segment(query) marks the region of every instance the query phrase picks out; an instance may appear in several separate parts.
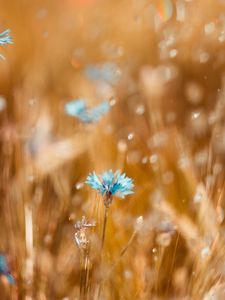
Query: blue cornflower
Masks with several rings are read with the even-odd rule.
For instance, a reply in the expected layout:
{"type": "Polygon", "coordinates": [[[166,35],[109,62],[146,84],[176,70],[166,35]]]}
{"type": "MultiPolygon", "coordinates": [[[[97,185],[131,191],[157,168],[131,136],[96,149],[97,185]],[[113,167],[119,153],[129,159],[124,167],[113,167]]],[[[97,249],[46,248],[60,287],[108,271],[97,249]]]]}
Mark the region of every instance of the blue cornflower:
{"type": "Polygon", "coordinates": [[[13,44],[12,38],[11,38],[9,34],[10,34],[11,30],[10,32],[10,29],[8,29],[6,30],[1,33],[0,34],[0,43],[1,47],[3,45],[9,44],[13,44]]]}
{"type": "Polygon", "coordinates": [[[96,190],[102,195],[110,198],[114,195],[120,198],[124,198],[125,196],[133,193],[133,188],[134,186],[133,181],[131,178],[127,177],[125,173],[121,174],[121,172],[117,171],[114,173],[110,170],[105,172],[102,175],[98,175],[97,176],[95,172],[89,174],[87,178],[86,183],[96,190]]]}
{"type": "Polygon", "coordinates": [[[68,115],[79,118],[79,119],[85,123],[93,123],[99,121],[102,116],[109,111],[110,107],[110,105],[108,101],[104,101],[98,105],[93,108],[88,108],[84,99],[78,99],[69,102],[65,104],[65,111],[68,115]]]}
{"type": "Polygon", "coordinates": [[[10,284],[14,284],[14,279],[12,275],[10,273],[7,261],[6,262],[6,257],[4,255],[0,255],[0,275],[1,275],[5,276],[10,284]]]}
{"type": "MultiPolygon", "coordinates": [[[[6,30],[1,33],[0,34],[0,46],[3,46],[9,44],[13,44],[12,38],[11,38],[9,34],[10,34],[11,30],[10,32],[10,29],[8,29],[6,30]]],[[[0,58],[5,59],[5,57],[1,54],[0,53],[0,58]]]]}

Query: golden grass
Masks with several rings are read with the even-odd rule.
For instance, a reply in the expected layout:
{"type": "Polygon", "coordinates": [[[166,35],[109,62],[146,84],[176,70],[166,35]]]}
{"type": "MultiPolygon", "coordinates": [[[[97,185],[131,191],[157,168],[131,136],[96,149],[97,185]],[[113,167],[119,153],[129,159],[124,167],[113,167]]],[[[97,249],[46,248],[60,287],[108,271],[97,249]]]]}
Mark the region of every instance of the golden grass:
{"type": "Polygon", "coordinates": [[[15,0],[11,1],[1,1],[0,22],[1,29],[11,28],[14,44],[0,49],[7,59],[0,62],[0,93],[7,106],[0,110],[0,235],[0,251],[6,255],[16,284],[10,286],[3,275],[0,281],[0,300],[8,299],[67,300],[77,299],[110,300],[214,299],[221,300],[225,298],[224,278],[225,266],[224,203],[224,97],[225,93],[224,70],[224,1],[172,1],[173,15],[159,21],[154,7],[160,1],[102,0],[30,1],[15,0]],[[104,244],[101,248],[105,206],[101,196],[84,184],[87,174],[94,170],[100,173],[109,169],[120,169],[135,181],[135,193],[122,200],[115,198],[109,209],[104,244]],[[85,124],[64,114],[64,104],[74,98],[85,98],[91,107],[105,99],[115,103],[108,114],[95,124],[85,124]],[[118,83],[114,85],[89,80],[84,74],[85,66],[99,63],[112,62],[118,65],[118,83]],[[88,221],[96,221],[95,228],[84,230],[89,243],[85,250],[76,246],[74,235],[76,231],[73,225],[85,215],[88,221]],[[185,8],[185,17],[181,21],[177,20],[176,2],[180,2],[185,8]]]}

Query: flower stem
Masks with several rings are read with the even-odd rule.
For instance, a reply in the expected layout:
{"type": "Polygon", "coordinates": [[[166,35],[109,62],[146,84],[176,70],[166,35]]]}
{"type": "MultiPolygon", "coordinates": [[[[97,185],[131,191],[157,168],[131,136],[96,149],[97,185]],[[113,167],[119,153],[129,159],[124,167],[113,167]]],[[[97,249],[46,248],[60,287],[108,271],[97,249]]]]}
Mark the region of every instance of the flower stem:
{"type": "MultiPolygon", "coordinates": [[[[103,250],[104,248],[106,232],[108,216],[109,205],[111,204],[111,197],[107,197],[104,201],[105,206],[104,219],[103,224],[102,237],[101,246],[101,250],[100,265],[102,265],[103,250]]],[[[101,281],[98,287],[97,298],[98,299],[100,299],[100,296],[102,288],[102,283],[101,281]]]]}
{"type": "Polygon", "coordinates": [[[89,284],[89,264],[90,266],[89,259],[89,246],[88,244],[87,249],[82,249],[81,252],[81,266],[80,283],[80,300],[86,300],[88,296],[89,284]]]}
{"type": "Polygon", "coordinates": [[[105,240],[106,229],[107,225],[108,215],[108,211],[109,207],[107,206],[105,206],[104,219],[103,227],[102,236],[102,240],[101,247],[102,251],[103,251],[105,240]]]}

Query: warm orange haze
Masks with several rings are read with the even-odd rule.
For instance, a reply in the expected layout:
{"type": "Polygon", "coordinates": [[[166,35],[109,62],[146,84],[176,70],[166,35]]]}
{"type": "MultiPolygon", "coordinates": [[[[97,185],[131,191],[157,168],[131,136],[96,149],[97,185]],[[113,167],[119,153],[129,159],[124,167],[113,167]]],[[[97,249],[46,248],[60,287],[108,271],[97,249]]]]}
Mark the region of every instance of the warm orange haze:
{"type": "Polygon", "coordinates": [[[224,230],[225,182],[225,0],[56,0],[36,1],[20,0],[6,1],[0,0],[0,290],[0,300],[213,300],[225,300],[225,235],[224,230]]]}

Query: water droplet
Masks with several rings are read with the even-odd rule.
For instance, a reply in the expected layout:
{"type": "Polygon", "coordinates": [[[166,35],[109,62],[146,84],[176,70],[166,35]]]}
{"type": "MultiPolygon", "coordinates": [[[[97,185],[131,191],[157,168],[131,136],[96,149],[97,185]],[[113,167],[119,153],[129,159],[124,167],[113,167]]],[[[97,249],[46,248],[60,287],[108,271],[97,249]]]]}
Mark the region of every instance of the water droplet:
{"type": "Polygon", "coordinates": [[[210,248],[208,247],[204,247],[206,248],[203,248],[201,252],[201,256],[203,259],[209,256],[210,252],[210,248]]]}
{"type": "Polygon", "coordinates": [[[155,164],[158,160],[158,158],[157,154],[154,154],[150,156],[149,160],[151,164],[155,164]]]}
{"type": "Polygon", "coordinates": [[[109,104],[110,102],[110,106],[114,106],[115,105],[117,101],[116,98],[112,97],[114,98],[111,98],[109,104]]]}
{"type": "Polygon", "coordinates": [[[134,137],[134,133],[129,133],[128,136],[128,140],[132,140],[134,137]]]}
{"type": "Polygon", "coordinates": [[[200,112],[193,112],[191,116],[192,119],[196,119],[200,116],[200,112]]]}
{"type": "Polygon", "coordinates": [[[137,106],[136,111],[135,109],[136,114],[141,115],[143,115],[145,111],[145,106],[142,104],[141,104],[137,106]]]}
{"type": "Polygon", "coordinates": [[[169,53],[170,57],[173,58],[177,56],[178,52],[178,50],[176,49],[171,49],[169,53]]]}
{"type": "Polygon", "coordinates": [[[200,136],[198,135],[202,135],[206,133],[208,129],[208,121],[207,116],[205,112],[201,110],[202,111],[194,111],[190,114],[189,119],[189,121],[187,125],[189,130],[190,134],[200,136]]]}
{"type": "Polygon", "coordinates": [[[76,187],[77,190],[80,190],[82,187],[83,189],[84,183],[76,183],[75,187],[76,187]]]}
{"type": "Polygon", "coordinates": [[[142,158],[142,164],[146,164],[148,161],[148,157],[146,156],[142,158]]]}
{"type": "Polygon", "coordinates": [[[203,199],[203,194],[199,191],[198,190],[194,196],[194,200],[193,198],[194,203],[200,203],[203,199]]]}

